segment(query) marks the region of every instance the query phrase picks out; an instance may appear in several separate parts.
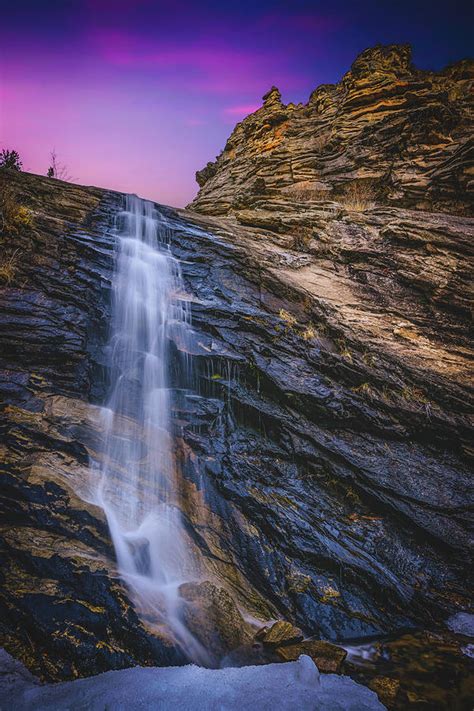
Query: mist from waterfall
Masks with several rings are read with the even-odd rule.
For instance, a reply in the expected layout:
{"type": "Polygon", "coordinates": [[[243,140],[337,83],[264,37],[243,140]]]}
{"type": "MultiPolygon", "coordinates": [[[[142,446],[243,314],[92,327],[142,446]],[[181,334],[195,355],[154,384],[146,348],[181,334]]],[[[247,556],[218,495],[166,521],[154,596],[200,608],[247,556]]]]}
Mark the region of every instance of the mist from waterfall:
{"type": "Polygon", "coordinates": [[[179,611],[178,586],[192,575],[192,563],[186,554],[178,494],[178,483],[170,425],[170,394],[168,378],[169,339],[173,337],[182,341],[188,328],[189,316],[185,300],[178,297],[183,291],[179,266],[169,250],[169,229],[165,218],[156,211],[152,202],[128,195],[125,208],[116,218],[117,255],[113,283],[112,319],[108,351],[110,370],[110,387],[108,401],[103,410],[103,446],[98,499],[106,514],[115,548],[119,570],[141,615],[159,626],[166,625],[192,660],[201,662],[206,654],[181,622],[179,611]]]}

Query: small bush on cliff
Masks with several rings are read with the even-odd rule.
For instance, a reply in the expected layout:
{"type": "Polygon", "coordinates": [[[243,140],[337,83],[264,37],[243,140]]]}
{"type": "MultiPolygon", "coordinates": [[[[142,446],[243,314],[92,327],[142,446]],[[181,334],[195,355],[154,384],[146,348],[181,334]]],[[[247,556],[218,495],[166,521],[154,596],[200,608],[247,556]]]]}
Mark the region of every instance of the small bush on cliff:
{"type": "Polygon", "coordinates": [[[0,168],[4,169],[11,170],[21,171],[22,167],[22,162],[19,155],[17,151],[11,150],[3,149],[0,154],[0,168]]]}
{"type": "Polygon", "coordinates": [[[303,339],[307,341],[309,341],[313,340],[317,338],[317,332],[311,323],[310,325],[306,327],[302,334],[303,339]]]}
{"type": "Polygon", "coordinates": [[[295,316],[294,316],[284,309],[280,309],[279,314],[280,319],[285,323],[286,328],[290,329],[295,327],[297,323],[297,320],[295,316]]]}
{"type": "Polygon", "coordinates": [[[345,189],[341,201],[347,209],[358,212],[362,212],[375,206],[376,190],[375,186],[371,181],[365,180],[355,180],[343,188],[345,189]]]}
{"type": "Polygon", "coordinates": [[[17,273],[21,260],[21,254],[19,249],[14,249],[11,245],[11,237],[17,234],[24,229],[29,229],[32,225],[32,216],[30,211],[24,206],[19,203],[11,187],[7,185],[3,185],[0,194],[0,284],[9,285],[14,279],[17,273]]]}

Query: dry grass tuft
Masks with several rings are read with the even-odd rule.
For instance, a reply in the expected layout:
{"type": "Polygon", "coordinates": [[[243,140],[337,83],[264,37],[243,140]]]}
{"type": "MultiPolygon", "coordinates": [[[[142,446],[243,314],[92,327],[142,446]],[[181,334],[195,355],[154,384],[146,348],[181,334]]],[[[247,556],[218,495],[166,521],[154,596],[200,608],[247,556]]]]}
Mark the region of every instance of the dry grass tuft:
{"type": "Polygon", "coordinates": [[[368,382],[364,382],[358,386],[351,388],[352,392],[366,397],[370,399],[375,399],[377,396],[377,392],[368,382]]]}
{"type": "Polygon", "coordinates": [[[353,357],[352,353],[349,349],[346,339],[336,339],[336,345],[340,356],[349,362],[353,362],[353,357]]]}
{"type": "Polygon", "coordinates": [[[401,391],[401,397],[406,401],[411,403],[418,404],[426,405],[430,402],[423,391],[415,386],[405,385],[401,391]]]}
{"type": "Polygon", "coordinates": [[[362,212],[375,206],[376,190],[374,185],[371,181],[365,180],[355,180],[346,186],[341,201],[349,211],[362,212]]]}
{"type": "Polygon", "coordinates": [[[284,309],[280,309],[279,314],[280,319],[285,323],[288,328],[292,328],[297,325],[297,320],[295,316],[294,316],[284,309]]]}
{"type": "Polygon", "coordinates": [[[328,200],[330,191],[319,188],[320,183],[312,181],[301,181],[288,186],[283,191],[290,196],[294,200],[303,202],[328,200]]]}
{"type": "Polygon", "coordinates": [[[20,260],[20,253],[17,248],[14,252],[9,255],[5,255],[0,258],[0,280],[6,285],[11,284],[15,277],[17,273],[20,260]]]}
{"type": "Polygon", "coordinates": [[[31,227],[32,223],[32,215],[30,210],[18,202],[12,189],[8,186],[4,186],[0,194],[0,234],[13,234],[17,233],[23,228],[31,227]]]}
{"type": "Polygon", "coordinates": [[[313,340],[317,337],[317,333],[315,329],[312,325],[308,325],[302,334],[303,339],[309,341],[309,340],[313,340]]]}

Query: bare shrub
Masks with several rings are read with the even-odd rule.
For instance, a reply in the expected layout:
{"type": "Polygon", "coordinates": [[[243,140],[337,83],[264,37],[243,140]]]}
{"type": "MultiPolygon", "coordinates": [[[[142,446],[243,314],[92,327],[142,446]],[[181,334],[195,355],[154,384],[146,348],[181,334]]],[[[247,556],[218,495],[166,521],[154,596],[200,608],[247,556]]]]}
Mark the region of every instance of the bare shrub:
{"type": "Polygon", "coordinates": [[[358,212],[362,212],[375,206],[375,201],[377,193],[374,183],[368,180],[355,180],[344,187],[344,192],[341,201],[347,209],[358,212]]]}
{"type": "Polygon", "coordinates": [[[301,181],[285,188],[285,193],[295,200],[304,202],[311,201],[316,201],[327,200],[328,198],[329,191],[318,187],[319,184],[311,181],[301,181]]]}
{"type": "Polygon", "coordinates": [[[307,252],[309,248],[310,243],[313,237],[313,232],[310,227],[306,227],[302,225],[297,225],[292,230],[292,243],[291,248],[297,251],[307,252]]]}
{"type": "Polygon", "coordinates": [[[58,179],[64,181],[70,181],[72,180],[71,176],[68,171],[68,167],[63,163],[59,162],[55,148],[50,153],[51,164],[47,172],[47,177],[58,179]]]}

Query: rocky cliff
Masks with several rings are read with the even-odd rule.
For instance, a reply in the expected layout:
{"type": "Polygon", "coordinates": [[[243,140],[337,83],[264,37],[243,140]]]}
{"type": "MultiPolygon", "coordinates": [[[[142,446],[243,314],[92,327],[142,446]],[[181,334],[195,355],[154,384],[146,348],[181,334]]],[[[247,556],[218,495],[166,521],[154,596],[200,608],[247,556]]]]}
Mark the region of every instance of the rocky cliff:
{"type": "MultiPolygon", "coordinates": [[[[319,121],[313,97],[307,107],[283,107],[273,91],[260,111],[247,119],[234,131],[235,158],[224,153],[211,169],[191,212],[160,207],[171,224],[171,251],[181,262],[193,324],[192,379],[185,392],[179,354],[187,345],[172,343],[173,423],[188,544],[194,551],[203,578],[226,588],[227,596],[210,586],[182,591],[189,598],[201,597],[204,618],[224,618],[226,628],[216,644],[215,629],[198,632],[224,653],[239,644],[244,661],[261,653],[249,648],[250,630],[239,613],[262,624],[278,617],[299,625],[307,636],[340,642],[425,630],[415,644],[417,663],[407,672],[406,640],[391,650],[398,664],[397,708],[410,708],[406,679],[433,708],[449,708],[466,676],[466,661],[459,663],[460,639],[450,637],[444,622],[454,613],[470,610],[472,415],[470,317],[473,222],[466,216],[467,200],[459,185],[467,185],[465,153],[461,145],[467,130],[464,94],[455,91],[456,122],[448,130],[453,141],[429,149],[413,138],[419,157],[408,171],[406,157],[390,163],[401,193],[398,202],[374,188],[361,190],[360,170],[385,170],[390,143],[398,140],[393,121],[434,91],[433,86],[466,88],[469,65],[464,62],[438,76],[413,71],[406,48],[378,49],[362,54],[340,86],[316,91],[328,98],[328,116],[344,129],[325,160],[307,146],[308,120],[319,121]],[[327,168],[323,186],[283,190],[292,160],[327,168]],[[422,210],[417,186],[423,183],[440,212],[422,210]],[[347,131],[366,136],[368,153],[352,149],[347,131]],[[247,177],[266,164],[268,173],[253,192],[247,177]],[[267,130],[278,143],[260,156],[257,149],[267,130]],[[275,111],[299,117],[264,128],[275,111]],[[444,691],[427,689],[442,664],[444,691]],[[346,108],[352,91],[352,112],[360,102],[359,119],[346,108]]],[[[101,431],[96,405],[103,403],[107,382],[105,359],[114,241],[110,228],[124,196],[24,174],[3,173],[0,179],[28,215],[3,231],[2,245],[14,268],[0,270],[2,401],[1,644],[46,679],[68,678],[131,665],[180,663],[184,658],[167,633],[138,616],[116,574],[113,552],[102,510],[90,503],[91,469],[101,431]]]]}
{"type": "Polygon", "coordinates": [[[280,199],[306,192],[308,198],[351,199],[354,181],[384,204],[464,214],[472,210],[473,162],[472,124],[474,63],[465,59],[437,73],[419,70],[412,65],[410,47],[394,45],[371,48],[363,52],[338,84],[320,86],[312,92],[307,105],[283,104],[279,90],[274,86],[263,98],[263,106],[236,126],[221,154],[196,175],[200,190],[190,207],[206,214],[226,214],[255,203],[280,199]]]}

